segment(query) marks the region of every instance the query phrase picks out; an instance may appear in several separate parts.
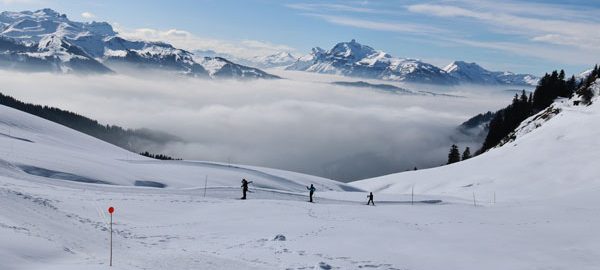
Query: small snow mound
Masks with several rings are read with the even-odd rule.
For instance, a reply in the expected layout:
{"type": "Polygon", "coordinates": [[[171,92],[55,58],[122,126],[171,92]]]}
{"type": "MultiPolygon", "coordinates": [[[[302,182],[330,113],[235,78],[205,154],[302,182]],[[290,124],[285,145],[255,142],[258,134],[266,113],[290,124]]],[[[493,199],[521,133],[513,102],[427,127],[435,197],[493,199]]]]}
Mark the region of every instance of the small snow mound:
{"type": "Polygon", "coordinates": [[[328,270],[332,269],[332,266],[324,262],[320,262],[318,266],[320,267],[317,269],[321,269],[328,270]]]}
{"type": "Polygon", "coordinates": [[[148,187],[159,188],[163,188],[167,187],[167,185],[159,182],[143,180],[138,180],[134,182],[135,187],[136,186],[148,187]]]}
{"type": "Polygon", "coordinates": [[[286,241],[286,237],[284,235],[280,234],[279,234],[275,236],[273,240],[274,241],[286,241]]]}
{"type": "Polygon", "coordinates": [[[112,183],[83,176],[78,175],[66,172],[57,171],[39,167],[27,165],[19,165],[18,167],[26,173],[32,175],[48,178],[70,181],[85,183],[100,184],[111,185],[112,183]]]}

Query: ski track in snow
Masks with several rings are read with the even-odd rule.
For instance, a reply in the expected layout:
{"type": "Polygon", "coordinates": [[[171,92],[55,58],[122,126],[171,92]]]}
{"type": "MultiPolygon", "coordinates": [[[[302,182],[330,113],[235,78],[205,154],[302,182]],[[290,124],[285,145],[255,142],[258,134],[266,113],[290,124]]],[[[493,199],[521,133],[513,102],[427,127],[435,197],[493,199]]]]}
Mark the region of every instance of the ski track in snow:
{"type": "MultiPolygon", "coordinates": [[[[76,183],[78,187],[36,183],[26,175],[21,179],[0,177],[0,202],[4,207],[0,211],[0,235],[20,235],[30,243],[32,238],[44,241],[42,247],[59,253],[31,258],[27,264],[2,266],[2,269],[91,269],[106,267],[107,219],[97,213],[110,205],[116,206],[114,231],[115,251],[115,269],[405,269],[440,269],[436,267],[454,261],[451,256],[484,253],[488,264],[499,263],[497,267],[490,267],[485,269],[525,269],[525,267],[501,268],[512,264],[500,263],[501,259],[516,256],[516,261],[552,266],[531,258],[562,250],[553,248],[569,238],[579,239],[600,220],[588,214],[598,209],[592,206],[543,212],[545,205],[536,203],[527,208],[517,204],[485,205],[481,207],[473,207],[459,201],[442,204],[382,204],[374,207],[363,205],[364,201],[325,199],[317,197],[317,203],[311,204],[299,199],[260,199],[251,197],[271,191],[258,191],[250,194],[247,201],[232,199],[229,192],[212,194],[212,190],[207,190],[207,198],[199,191],[159,189],[132,187],[121,189],[111,186],[76,183]],[[439,264],[427,264],[425,250],[430,250],[439,264]],[[560,232],[560,238],[551,237],[545,241],[538,238],[560,232]],[[273,241],[277,234],[285,235],[287,241],[273,241]],[[520,255],[527,250],[533,253],[520,255]],[[576,224],[570,220],[580,220],[576,224]]],[[[574,250],[566,251],[578,256],[591,251],[574,250]]],[[[475,259],[461,258],[469,264],[479,262],[475,259]]]]}
{"type": "MultiPolygon", "coordinates": [[[[357,267],[361,261],[354,261],[349,258],[291,249],[287,245],[288,241],[273,241],[274,233],[263,238],[253,238],[231,239],[225,234],[194,232],[204,224],[203,220],[151,225],[150,219],[141,224],[116,219],[114,227],[115,249],[120,253],[114,257],[130,258],[143,258],[143,262],[130,262],[122,269],[169,269],[175,260],[184,268],[202,267],[213,264],[219,269],[226,269],[243,265],[244,269],[277,269],[287,261],[296,259],[295,269],[312,269],[313,265],[302,263],[308,261],[326,261],[330,265],[357,267]],[[146,257],[135,253],[140,250],[152,250],[157,252],[174,251],[161,256],[162,261],[155,261],[155,256],[146,257]],[[247,254],[249,250],[261,251],[258,257],[247,254]],[[192,259],[184,255],[189,253],[200,258],[192,259]],[[258,259],[263,258],[275,258],[275,261],[258,259]],[[202,247],[201,243],[208,243],[208,247],[202,247]]],[[[132,193],[117,190],[109,191],[64,188],[58,188],[43,197],[56,197],[56,199],[48,199],[7,188],[7,183],[2,183],[2,205],[19,206],[15,208],[3,209],[2,217],[15,215],[26,219],[31,218],[42,220],[41,225],[34,222],[22,222],[23,226],[8,225],[4,222],[0,222],[0,230],[11,230],[16,233],[25,234],[29,237],[41,238],[51,243],[63,245],[62,249],[67,256],[82,257],[82,264],[103,265],[103,254],[94,254],[89,249],[87,236],[93,235],[92,240],[97,244],[106,241],[107,223],[95,215],[98,205],[135,205],[140,208],[146,205],[159,206],[165,204],[166,208],[191,207],[218,207],[223,204],[234,206],[240,202],[227,199],[196,198],[185,195],[166,193],[158,196],[154,194],[132,193]],[[47,229],[61,226],[69,231],[61,234],[47,229]],[[87,197],[97,198],[86,202],[87,197]],[[73,212],[79,209],[83,214],[73,212]]],[[[282,201],[286,208],[291,207],[305,213],[306,218],[321,220],[327,220],[331,212],[321,213],[311,208],[316,204],[306,206],[304,202],[282,201]]],[[[335,229],[335,226],[320,225],[301,230],[295,236],[287,234],[288,239],[318,238],[324,232],[335,229]]],[[[266,208],[270,202],[262,200],[246,201],[266,208]]],[[[141,212],[148,217],[153,213],[141,212]]],[[[44,191],[46,187],[37,187],[44,191]]]]}

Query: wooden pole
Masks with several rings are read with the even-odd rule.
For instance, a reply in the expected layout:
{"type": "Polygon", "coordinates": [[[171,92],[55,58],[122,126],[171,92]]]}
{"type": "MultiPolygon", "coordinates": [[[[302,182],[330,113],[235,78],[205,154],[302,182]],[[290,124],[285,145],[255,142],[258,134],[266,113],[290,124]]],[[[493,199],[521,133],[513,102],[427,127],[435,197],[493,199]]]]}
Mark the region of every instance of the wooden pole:
{"type": "Polygon", "coordinates": [[[113,224],[112,217],[112,213],[110,216],[110,261],[109,266],[113,267],[112,266],[112,233],[113,235],[112,228],[112,222],[113,224]]]}
{"type": "Polygon", "coordinates": [[[411,191],[411,205],[414,205],[414,186],[413,184],[411,191]]]}
{"type": "Polygon", "coordinates": [[[203,198],[204,197],[206,196],[207,185],[208,177],[206,174],[205,181],[205,185],[203,198]]]}
{"type": "Polygon", "coordinates": [[[475,192],[473,192],[473,201],[475,208],[477,206],[476,203],[475,192]]]}

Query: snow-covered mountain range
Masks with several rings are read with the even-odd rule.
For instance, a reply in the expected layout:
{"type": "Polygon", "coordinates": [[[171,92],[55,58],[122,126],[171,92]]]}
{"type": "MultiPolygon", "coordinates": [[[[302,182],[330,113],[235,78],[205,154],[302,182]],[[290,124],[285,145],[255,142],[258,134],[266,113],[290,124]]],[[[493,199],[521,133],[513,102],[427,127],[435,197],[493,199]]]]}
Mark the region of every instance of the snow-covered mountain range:
{"type": "Polygon", "coordinates": [[[51,9],[44,9],[36,11],[8,12],[0,12],[0,59],[4,60],[0,66],[6,68],[24,70],[83,73],[106,73],[128,69],[154,69],[179,73],[197,77],[207,77],[217,73],[219,77],[244,78],[277,78],[257,69],[236,64],[229,61],[222,65],[227,70],[209,72],[203,65],[195,61],[192,53],[163,42],[132,41],[121,37],[114,30],[111,25],[105,22],[77,22],[69,20],[65,14],[61,14],[51,9]]]}
{"type": "Polygon", "coordinates": [[[539,80],[538,77],[528,74],[517,74],[507,71],[491,71],[487,70],[475,63],[469,63],[462,61],[455,61],[442,69],[451,76],[457,79],[462,83],[504,85],[536,85],[539,80]]]}
{"type": "Polygon", "coordinates": [[[313,48],[312,52],[300,58],[286,69],[331,74],[336,74],[348,76],[417,83],[452,85],[464,83],[489,84],[512,85],[534,85],[538,82],[536,76],[524,74],[516,74],[509,72],[494,72],[486,70],[475,64],[467,64],[461,61],[456,61],[443,69],[416,59],[398,58],[384,52],[352,40],[348,42],[340,42],[328,51],[318,47],[313,48]]]}
{"type": "Polygon", "coordinates": [[[247,60],[255,65],[252,65],[261,68],[266,68],[285,67],[290,65],[296,62],[298,58],[289,52],[278,52],[273,54],[265,56],[257,56],[247,60]]]}
{"type": "Polygon", "coordinates": [[[214,78],[237,78],[235,79],[253,78],[276,79],[281,77],[270,74],[259,69],[250,67],[243,65],[234,63],[222,57],[206,57],[200,62],[207,71],[210,76],[214,78]]]}
{"type": "Polygon", "coordinates": [[[280,68],[289,66],[297,61],[298,57],[294,56],[292,53],[285,51],[277,52],[272,54],[266,55],[250,56],[252,57],[244,56],[238,56],[227,53],[219,52],[212,50],[195,50],[191,52],[193,52],[196,57],[201,59],[206,57],[213,58],[217,57],[224,58],[242,65],[258,68],[266,69],[269,68],[280,68]]]}
{"type": "Polygon", "coordinates": [[[163,42],[135,41],[122,38],[107,22],[78,22],[69,20],[67,16],[51,9],[44,10],[0,13],[0,68],[32,71],[48,71],[66,73],[97,73],[124,72],[133,69],[154,69],[179,73],[197,77],[242,78],[278,78],[259,69],[264,68],[285,67],[289,70],[295,70],[406,82],[451,85],[463,83],[505,85],[536,85],[538,78],[532,75],[489,71],[476,64],[457,61],[442,69],[419,60],[394,57],[387,53],[359,43],[354,40],[339,43],[327,51],[317,47],[312,49],[311,53],[299,58],[288,52],[278,52],[271,55],[248,58],[241,58],[204,51],[190,52],[163,42]]]}

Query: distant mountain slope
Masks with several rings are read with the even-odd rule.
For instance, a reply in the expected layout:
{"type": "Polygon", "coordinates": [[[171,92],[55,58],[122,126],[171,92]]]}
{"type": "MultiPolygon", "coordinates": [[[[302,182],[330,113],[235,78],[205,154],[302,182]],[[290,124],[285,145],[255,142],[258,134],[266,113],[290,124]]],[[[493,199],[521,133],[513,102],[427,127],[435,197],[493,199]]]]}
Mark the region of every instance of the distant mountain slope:
{"type": "MultiPolygon", "coordinates": [[[[0,12],[0,45],[3,50],[0,54],[0,59],[4,60],[0,67],[11,69],[58,72],[67,73],[105,73],[125,68],[138,69],[155,69],[161,71],[167,71],[197,77],[208,77],[209,73],[202,65],[194,60],[194,55],[188,51],[176,48],[169,44],[161,42],[133,41],[122,38],[113,29],[111,25],[105,22],[77,22],[69,20],[66,15],[57,12],[51,9],[43,9],[38,11],[8,12],[0,12]]],[[[265,78],[270,77],[264,71],[246,72],[231,72],[231,70],[248,70],[230,61],[223,72],[216,71],[221,77],[242,78],[265,78]]]]}
{"type": "Polygon", "coordinates": [[[462,83],[484,84],[491,85],[514,85],[535,86],[540,79],[536,77],[528,74],[517,74],[510,72],[496,72],[487,70],[475,63],[469,63],[462,61],[456,61],[443,68],[448,74],[458,79],[462,83]]]}
{"type": "Polygon", "coordinates": [[[483,114],[479,114],[469,119],[463,123],[458,127],[458,131],[463,134],[476,138],[476,141],[483,143],[483,142],[488,134],[489,130],[490,121],[495,117],[495,113],[489,111],[483,114]]]}
{"type": "Polygon", "coordinates": [[[343,81],[338,81],[336,82],[332,82],[332,84],[337,85],[355,87],[366,88],[370,88],[398,94],[419,94],[417,93],[407,89],[388,84],[374,84],[362,81],[351,82],[343,81]]]}
{"type": "Polygon", "coordinates": [[[348,42],[337,43],[331,50],[326,50],[316,47],[308,54],[300,58],[286,69],[294,70],[368,78],[416,83],[448,85],[454,85],[463,83],[513,85],[535,85],[538,79],[534,75],[516,74],[509,72],[494,72],[486,70],[474,63],[470,64],[461,61],[457,61],[443,69],[416,59],[400,58],[394,57],[389,54],[352,40],[348,42]]]}
{"type": "Polygon", "coordinates": [[[297,61],[298,58],[293,55],[289,52],[280,52],[265,56],[257,56],[250,59],[248,61],[255,66],[259,68],[287,67],[297,61]]]}
{"type": "Polygon", "coordinates": [[[78,114],[57,108],[26,103],[0,93],[0,105],[6,106],[27,113],[31,114],[70,128],[131,151],[140,152],[148,150],[148,146],[153,144],[158,145],[162,145],[169,142],[181,142],[180,138],[166,133],[145,129],[125,129],[121,127],[113,125],[103,125],[94,120],[78,114]]]}
{"type": "Polygon", "coordinates": [[[217,78],[231,78],[240,79],[251,78],[274,79],[279,79],[280,77],[265,72],[259,69],[242,65],[236,64],[224,58],[220,57],[205,57],[203,61],[201,61],[202,65],[208,70],[208,74],[212,77],[217,78]]]}

